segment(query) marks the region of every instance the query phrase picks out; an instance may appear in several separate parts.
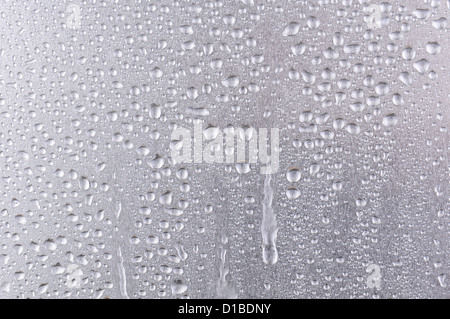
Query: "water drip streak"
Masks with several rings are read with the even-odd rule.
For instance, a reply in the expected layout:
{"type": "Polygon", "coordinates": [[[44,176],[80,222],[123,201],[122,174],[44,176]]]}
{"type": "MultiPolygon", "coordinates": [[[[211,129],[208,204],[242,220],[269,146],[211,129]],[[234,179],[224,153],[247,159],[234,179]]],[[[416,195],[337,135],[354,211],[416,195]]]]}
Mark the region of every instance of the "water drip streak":
{"type": "Polygon", "coordinates": [[[120,290],[122,298],[126,299],[130,299],[127,292],[127,284],[125,268],[123,262],[124,264],[124,261],[122,253],[120,246],[118,252],[119,262],[118,266],[119,270],[120,282],[120,290]]]}
{"type": "Polygon", "coordinates": [[[220,257],[221,262],[219,272],[220,273],[219,278],[217,282],[217,289],[216,287],[217,296],[221,299],[237,299],[238,295],[235,290],[235,288],[233,284],[229,282],[227,278],[229,273],[229,269],[226,265],[226,259],[227,249],[224,248],[229,239],[224,235],[223,237],[221,250],[220,257]]]}
{"type": "Polygon", "coordinates": [[[120,217],[122,210],[122,204],[119,200],[117,203],[117,209],[115,215],[116,215],[116,219],[119,220],[120,218],[120,217]]]}
{"type": "Polygon", "coordinates": [[[265,178],[264,185],[264,198],[262,204],[263,208],[262,213],[262,222],[261,226],[262,240],[262,254],[264,263],[274,265],[278,260],[278,254],[276,244],[277,234],[278,230],[276,218],[272,205],[273,197],[273,190],[271,186],[271,181],[272,175],[268,173],[265,178]]]}

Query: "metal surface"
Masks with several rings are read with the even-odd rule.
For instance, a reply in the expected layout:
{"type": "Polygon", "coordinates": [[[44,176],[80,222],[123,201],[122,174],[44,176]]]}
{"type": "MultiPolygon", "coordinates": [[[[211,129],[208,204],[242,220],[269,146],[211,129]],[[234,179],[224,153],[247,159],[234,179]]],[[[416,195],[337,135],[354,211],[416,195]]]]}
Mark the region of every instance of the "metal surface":
{"type": "Polygon", "coordinates": [[[0,0],[0,298],[449,298],[449,54],[449,1],[285,0],[161,1],[129,0],[30,1],[0,0]],[[243,164],[241,156],[249,151],[243,164]]]}

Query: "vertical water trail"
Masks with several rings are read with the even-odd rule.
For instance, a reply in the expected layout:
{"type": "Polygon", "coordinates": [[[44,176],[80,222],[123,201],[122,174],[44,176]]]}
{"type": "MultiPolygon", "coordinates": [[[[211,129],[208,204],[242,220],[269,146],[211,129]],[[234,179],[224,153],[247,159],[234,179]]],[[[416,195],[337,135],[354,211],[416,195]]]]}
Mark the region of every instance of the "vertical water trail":
{"type": "Polygon", "coordinates": [[[229,282],[227,277],[229,273],[229,269],[226,265],[226,260],[227,250],[225,246],[228,242],[228,238],[224,233],[222,236],[222,245],[220,253],[220,259],[221,261],[219,271],[220,274],[219,277],[216,290],[218,298],[223,299],[236,299],[239,295],[236,293],[234,285],[229,282]]]}
{"type": "MultiPolygon", "coordinates": [[[[120,238],[118,243],[118,247],[117,255],[118,259],[119,282],[121,297],[124,299],[130,299],[127,290],[127,283],[126,272],[124,264],[124,260],[121,247],[120,246],[120,238]]],[[[119,238],[123,235],[120,234],[120,218],[122,210],[122,203],[119,199],[116,203],[116,209],[114,213],[116,218],[117,225],[116,230],[118,232],[119,238]]],[[[115,171],[113,174],[114,185],[116,185],[117,175],[115,171]]]]}
{"type": "Polygon", "coordinates": [[[121,201],[117,201],[117,205],[116,216],[117,221],[119,221],[121,212],[122,210],[122,205],[121,201]]]}
{"type": "Polygon", "coordinates": [[[276,245],[277,235],[278,229],[277,225],[276,216],[273,210],[272,204],[273,200],[273,190],[271,186],[272,175],[268,173],[265,177],[264,186],[264,198],[262,204],[263,207],[262,212],[262,222],[261,226],[262,242],[262,254],[264,263],[272,265],[278,262],[278,253],[276,245]]]}
{"type": "Polygon", "coordinates": [[[127,286],[126,273],[124,265],[124,261],[121,249],[119,246],[118,252],[119,262],[118,266],[119,270],[120,282],[120,290],[122,298],[126,299],[130,299],[127,290],[127,286]]]}

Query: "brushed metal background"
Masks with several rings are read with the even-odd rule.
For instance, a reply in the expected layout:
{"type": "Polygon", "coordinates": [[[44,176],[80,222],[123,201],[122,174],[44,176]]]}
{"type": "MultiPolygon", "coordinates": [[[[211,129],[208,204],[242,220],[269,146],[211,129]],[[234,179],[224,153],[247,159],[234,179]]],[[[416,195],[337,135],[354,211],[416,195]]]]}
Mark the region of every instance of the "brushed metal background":
{"type": "Polygon", "coordinates": [[[35,0],[0,0],[0,298],[449,298],[449,57],[449,1],[288,0],[158,1],[81,0],[65,1],[35,0]],[[231,128],[244,127],[248,135],[262,128],[279,129],[280,168],[270,176],[260,174],[261,164],[175,164],[171,159],[171,132],[178,127],[193,130],[195,121],[201,121],[205,138],[231,128]],[[381,19],[372,19],[378,7],[381,19]]]}

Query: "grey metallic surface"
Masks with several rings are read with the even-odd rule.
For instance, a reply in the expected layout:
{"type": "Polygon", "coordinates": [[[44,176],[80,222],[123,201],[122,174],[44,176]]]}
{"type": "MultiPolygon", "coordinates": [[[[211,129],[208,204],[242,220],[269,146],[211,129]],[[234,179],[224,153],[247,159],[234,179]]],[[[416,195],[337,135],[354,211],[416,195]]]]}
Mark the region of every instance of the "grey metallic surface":
{"type": "Polygon", "coordinates": [[[449,1],[287,0],[160,1],[124,0],[0,0],[0,298],[449,298],[449,67],[449,1]],[[244,127],[247,135],[262,128],[279,129],[279,168],[271,175],[260,174],[261,163],[243,164],[174,163],[171,155],[176,143],[170,139],[174,129],[181,127],[194,131],[194,120],[201,120],[205,140],[233,127],[244,127]],[[381,20],[371,20],[373,4],[380,10],[381,20]]]}

